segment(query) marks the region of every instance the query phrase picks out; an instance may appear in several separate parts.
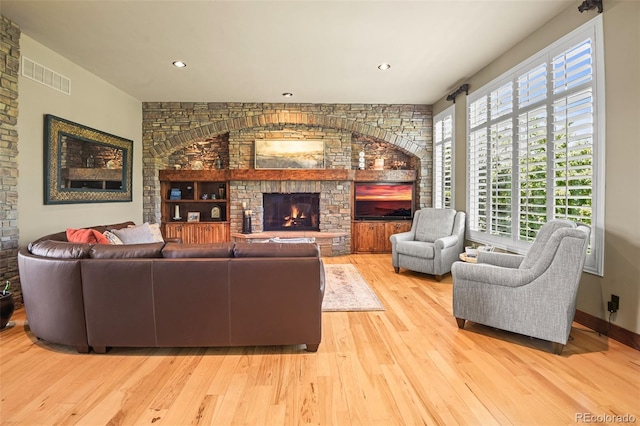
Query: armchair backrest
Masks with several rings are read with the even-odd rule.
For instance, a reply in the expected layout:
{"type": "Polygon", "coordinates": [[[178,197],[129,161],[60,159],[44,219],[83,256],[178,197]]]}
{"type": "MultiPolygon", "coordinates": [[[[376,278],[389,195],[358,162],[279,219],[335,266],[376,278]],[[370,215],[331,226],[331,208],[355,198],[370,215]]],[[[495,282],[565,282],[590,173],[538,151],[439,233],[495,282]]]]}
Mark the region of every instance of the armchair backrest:
{"type": "Polygon", "coordinates": [[[440,238],[452,235],[457,211],[453,209],[429,208],[423,208],[415,212],[413,224],[412,226],[416,241],[433,242],[440,238]]]}
{"type": "Polygon", "coordinates": [[[568,266],[578,266],[581,272],[584,262],[587,248],[589,241],[590,228],[585,225],[578,225],[568,220],[560,219],[556,219],[548,222],[540,228],[535,240],[521,264],[519,268],[532,270],[537,274],[541,273],[548,268],[553,261],[558,261],[568,266]]]}

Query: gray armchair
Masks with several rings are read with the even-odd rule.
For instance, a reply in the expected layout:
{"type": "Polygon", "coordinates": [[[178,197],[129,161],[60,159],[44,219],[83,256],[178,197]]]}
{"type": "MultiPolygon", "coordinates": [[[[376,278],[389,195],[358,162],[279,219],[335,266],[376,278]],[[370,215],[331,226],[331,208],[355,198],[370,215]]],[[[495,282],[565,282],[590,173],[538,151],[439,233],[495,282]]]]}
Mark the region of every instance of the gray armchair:
{"type": "Polygon", "coordinates": [[[463,251],[465,224],[465,213],[449,209],[424,208],[416,211],[414,216],[411,231],[392,235],[390,239],[392,246],[392,264],[397,274],[401,268],[434,275],[439,282],[443,275],[451,271],[452,264],[459,259],[459,254],[463,251]]]}
{"type": "Polygon", "coordinates": [[[585,225],[579,225],[567,220],[552,220],[543,225],[526,256],[500,253],[478,253],[477,264],[457,262],[452,266],[453,284],[453,313],[460,329],[464,328],[465,320],[553,342],[553,353],[560,354],[568,339],[574,317],[578,287],[584,264],[591,229],[585,225]]]}

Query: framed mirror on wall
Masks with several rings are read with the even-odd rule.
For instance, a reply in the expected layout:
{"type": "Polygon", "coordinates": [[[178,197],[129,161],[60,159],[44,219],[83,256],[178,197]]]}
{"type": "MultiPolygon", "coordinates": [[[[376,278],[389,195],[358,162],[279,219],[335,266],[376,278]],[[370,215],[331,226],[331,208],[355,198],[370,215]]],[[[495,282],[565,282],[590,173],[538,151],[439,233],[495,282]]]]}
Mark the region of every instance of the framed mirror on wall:
{"type": "Polygon", "coordinates": [[[123,202],[132,201],[132,167],[133,141],[94,129],[48,114],[45,116],[44,135],[44,204],[55,204],[113,202],[123,202]]]}

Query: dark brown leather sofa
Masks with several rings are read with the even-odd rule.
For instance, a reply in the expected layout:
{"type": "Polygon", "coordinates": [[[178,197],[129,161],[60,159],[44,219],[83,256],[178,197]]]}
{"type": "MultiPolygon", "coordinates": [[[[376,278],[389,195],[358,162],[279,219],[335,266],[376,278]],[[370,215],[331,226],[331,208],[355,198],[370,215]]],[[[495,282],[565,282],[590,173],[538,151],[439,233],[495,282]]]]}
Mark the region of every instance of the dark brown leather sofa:
{"type": "Polygon", "coordinates": [[[224,243],[205,245],[178,244],[173,242],[116,246],[68,243],[63,232],[42,238],[19,251],[18,261],[25,308],[30,330],[36,337],[54,343],[73,346],[80,352],[88,352],[90,347],[102,354],[110,347],[198,347],[221,346],[289,345],[305,344],[307,351],[316,352],[321,341],[321,319],[324,290],[324,270],[318,247],[314,244],[252,243],[224,243]]]}

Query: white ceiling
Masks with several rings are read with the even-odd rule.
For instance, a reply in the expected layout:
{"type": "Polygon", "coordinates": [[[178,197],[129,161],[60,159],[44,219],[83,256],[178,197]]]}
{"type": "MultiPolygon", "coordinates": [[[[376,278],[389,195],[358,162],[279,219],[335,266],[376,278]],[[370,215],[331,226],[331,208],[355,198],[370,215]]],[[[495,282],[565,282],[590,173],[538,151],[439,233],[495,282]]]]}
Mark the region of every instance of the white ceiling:
{"type": "Polygon", "coordinates": [[[0,12],[18,24],[23,33],[126,92],[141,101],[162,101],[431,104],[455,89],[461,83],[567,7],[578,7],[576,0],[517,0],[327,1],[242,1],[60,0],[0,0],[0,12]],[[183,70],[171,66],[177,58],[188,64],[183,70]],[[391,69],[381,72],[376,66],[383,62],[391,63],[391,69]],[[282,98],[282,92],[293,92],[293,98],[282,98]]]}

